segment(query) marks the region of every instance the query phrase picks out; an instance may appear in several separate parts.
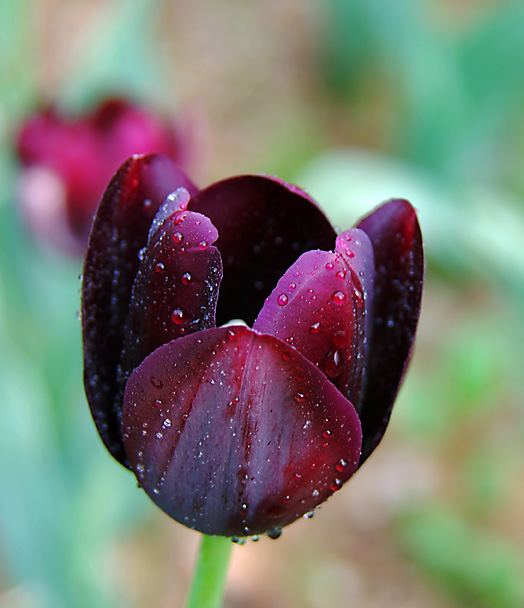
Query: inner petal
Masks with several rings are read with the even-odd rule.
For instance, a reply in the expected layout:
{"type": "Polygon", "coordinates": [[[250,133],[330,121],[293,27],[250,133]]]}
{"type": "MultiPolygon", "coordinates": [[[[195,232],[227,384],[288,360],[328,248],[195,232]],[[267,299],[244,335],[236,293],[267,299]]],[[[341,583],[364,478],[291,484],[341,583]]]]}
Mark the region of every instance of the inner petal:
{"type": "Polygon", "coordinates": [[[189,193],[182,188],[170,196],[155,218],[151,227],[147,244],[141,253],[141,264],[135,280],[126,326],[125,339],[119,374],[122,390],[129,374],[149,353],[159,346],[181,336],[214,327],[216,305],[222,273],[222,263],[219,251],[213,244],[218,239],[218,232],[209,219],[201,214],[188,211],[189,193]]]}
{"type": "Polygon", "coordinates": [[[334,246],[336,234],[325,215],[310,198],[297,188],[264,176],[248,175],[228,179],[216,183],[201,191],[190,200],[189,208],[210,217],[220,234],[217,245],[222,255],[224,266],[224,278],[217,310],[217,324],[221,325],[233,318],[241,318],[251,325],[268,295],[284,272],[303,252],[313,249],[330,249],[334,246]]]}
{"type": "Polygon", "coordinates": [[[337,241],[336,252],[311,251],[304,254],[288,269],[266,301],[253,326],[255,330],[275,336],[293,346],[324,373],[358,409],[365,370],[366,354],[366,322],[370,299],[371,284],[374,270],[371,245],[366,235],[359,230],[346,231],[337,241]]]}

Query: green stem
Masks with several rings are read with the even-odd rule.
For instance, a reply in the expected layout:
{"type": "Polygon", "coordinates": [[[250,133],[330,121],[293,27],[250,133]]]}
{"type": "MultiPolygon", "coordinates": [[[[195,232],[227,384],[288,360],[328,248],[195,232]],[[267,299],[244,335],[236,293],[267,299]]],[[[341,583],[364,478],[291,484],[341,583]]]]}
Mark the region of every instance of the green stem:
{"type": "Polygon", "coordinates": [[[199,551],[198,560],[186,606],[186,608],[220,608],[222,601],[232,544],[231,539],[227,537],[203,535],[199,551]]]}

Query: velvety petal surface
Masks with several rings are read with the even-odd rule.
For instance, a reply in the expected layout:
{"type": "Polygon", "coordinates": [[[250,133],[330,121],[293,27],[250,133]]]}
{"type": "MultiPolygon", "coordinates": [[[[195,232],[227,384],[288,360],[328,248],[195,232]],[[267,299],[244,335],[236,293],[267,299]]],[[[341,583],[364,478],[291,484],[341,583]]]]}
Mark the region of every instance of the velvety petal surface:
{"type": "Polygon", "coordinates": [[[392,407],[409,361],[420,311],[424,271],[424,259],[421,233],[415,211],[408,201],[402,200],[392,200],[379,208],[360,222],[357,226],[367,233],[373,245],[376,270],[373,293],[373,323],[369,338],[369,358],[364,399],[359,409],[363,432],[362,462],[366,459],[382,438],[390,417],[392,407]]]}
{"type": "Polygon", "coordinates": [[[198,193],[189,203],[189,209],[199,212],[209,217],[217,228],[220,234],[217,244],[222,256],[224,267],[224,275],[217,311],[217,324],[220,325],[239,317],[251,325],[267,297],[285,271],[302,253],[314,249],[333,249],[336,235],[326,217],[314,202],[297,188],[263,176],[249,175],[231,178],[214,184],[198,193]]]}
{"type": "Polygon", "coordinates": [[[108,449],[122,463],[126,462],[120,423],[121,403],[114,400],[118,392],[117,380],[117,370],[124,340],[124,333],[133,283],[140,264],[138,253],[146,244],[151,224],[160,206],[165,200],[168,194],[183,186],[192,194],[197,190],[172,160],[162,155],[149,155],[140,157],[134,157],[125,162],[115,175],[103,196],[93,224],[84,266],[82,288],[82,316],[84,351],[84,379],[87,398],[98,430],[108,449]]]}
{"type": "Polygon", "coordinates": [[[361,441],[360,423],[354,408],[317,368],[291,347],[272,336],[258,334],[246,327],[215,328],[180,338],[160,347],[148,356],[130,376],[126,387],[122,422],[127,453],[140,484],[156,504],[177,521],[208,534],[241,536],[275,531],[311,510],[339,488],[357,470],[361,441]]]}
{"type": "Polygon", "coordinates": [[[266,301],[253,327],[257,331],[275,336],[293,346],[324,373],[353,404],[359,404],[366,359],[366,339],[365,328],[374,272],[373,253],[371,243],[365,233],[357,229],[347,231],[338,237],[335,253],[317,250],[305,253],[288,269],[266,301]]]}
{"type": "Polygon", "coordinates": [[[207,216],[186,210],[190,194],[182,188],[169,196],[155,218],[149,233],[148,244],[139,254],[142,259],[135,281],[126,325],[122,359],[119,369],[119,380],[121,396],[129,373],[154,349],[178,337],[215,326],[215,312],[219,286],[222,276],[222,264],[219,250],[213,246],[219,234],[207,216]]]}

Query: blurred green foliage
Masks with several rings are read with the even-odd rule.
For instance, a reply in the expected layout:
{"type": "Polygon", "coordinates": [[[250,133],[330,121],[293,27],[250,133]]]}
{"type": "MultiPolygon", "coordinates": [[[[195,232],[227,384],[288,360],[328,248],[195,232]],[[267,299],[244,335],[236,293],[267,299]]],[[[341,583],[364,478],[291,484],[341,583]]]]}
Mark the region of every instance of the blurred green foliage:
{"type": "MultiPolygon", "coordinates": [[[[522,579],[524,530],[521,513],[511,506],[524,500],[524,388],[521,377],[524,366],[524,172],[524,73],[523,0],[487,4],[465,19],[455,3],[436,0],[328,0],[316,9],[320,25],[310,46],[315,58],[311,78],[319,120],[304,126],[298,117],[279,133],[279,146],[257,154],[270,160],[268,168],[308,189],[341,229],[387,197],[406,196],[419,208],[428,261],[426,293],[416,356],[392,423],[397,439],[435,461],[441,480],[424,500],[398,509],[392,530],[400,558],[409,562],[457,607],[516,608],[524,603],[522,579]],[[349,126],[358,117],[376,128],[369,140],[329,139],[325,117],[332,114],[349,126]]],[[[22,593],[12,606],[47,608],[130,605],[131,599],[112,581],[108,545],[144,518],[150,507],[122,468],[110,461],[96,436],[82,393],[78,263],[44,250],[26,234],[14,204],[16,169],[9,140],[17,120],[37,103],[41,88],[37,49],[32,36],[32,0],[0,3],[0,268],[0,429],[0,538],[2,587],[22,593]]],[[[108,4],[103,31],[87,27],[80,66],[65,74],[58,100],[68,107],[82,107],[110,86],[146,97],[162,95],[163,68],[157,29],[162,4],[138,0],[108,4]]]]}

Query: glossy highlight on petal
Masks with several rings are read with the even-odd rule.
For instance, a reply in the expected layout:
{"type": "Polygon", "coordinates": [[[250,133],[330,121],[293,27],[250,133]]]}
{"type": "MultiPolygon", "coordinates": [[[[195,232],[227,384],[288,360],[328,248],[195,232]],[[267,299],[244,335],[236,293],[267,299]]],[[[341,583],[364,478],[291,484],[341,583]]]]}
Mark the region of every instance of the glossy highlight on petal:
{"type": "Polygon", "coordinates": [[[123,416],[123,425],[126,450],[139,482],[155,503],[177,521],[208,534],[240,536],[270,532],[290,523],[322,502],[344,483],[357,469],[361,442],[360,422],[353,407],[319,370],[293,349],[272,336],[261,335],[247,328],[234,326],[207,330],[175,340],[157,349],[131,374],[126,387],[123,416]]]}
{"type": "Polygon", "coordinates": [[[217,311],[217,321],[219,325],[235,318],[242,318],[250,325],[256,317],[264,301],[288,267],[303,253],[312,249],[333,249],[336,235],[322,210],[301,192],[276,180],[261,176],[247,175],[228,179],[214,184],[198,193],[189,203],[189,209],[202,213],[210,218],[219,231],[218,247],[222,255],[224,267],[224,276],[217,311]]]}
{"type": "Polygon", "coordinates": [[[87,398],[100,435],[110,452],[122,463],[127,462],[122,440],[120,421],[121,404],[114,399],[118,393],[117,372],[125,337],[125,328],[132,288],[140,264],[139,251],[146,245],[150,226],[159,208],[169,193],[182,186],[192,193],[197,189],[172,160],[162,155],[135,156],[125,162],[115,175],[104,194],[94,221],[84,265],[82,288],[82,319],[84,350],[84,381],[87,398]]]}
{"type": "Polygon", "coordinates": [[[415,211],[409,202],[400,199],[387,202],[357,224],[369,237],[373,245],[376,271],[373,292],[373,323],[369,339],[370,355],[364,400],[359,409],[363,431],[363,445],[362,462],[367,458],[382,438],[390,416],[392,407],[409,361],[419,317],[424,274],[424,259],[421,233],[415,211]]]}

